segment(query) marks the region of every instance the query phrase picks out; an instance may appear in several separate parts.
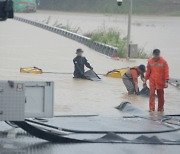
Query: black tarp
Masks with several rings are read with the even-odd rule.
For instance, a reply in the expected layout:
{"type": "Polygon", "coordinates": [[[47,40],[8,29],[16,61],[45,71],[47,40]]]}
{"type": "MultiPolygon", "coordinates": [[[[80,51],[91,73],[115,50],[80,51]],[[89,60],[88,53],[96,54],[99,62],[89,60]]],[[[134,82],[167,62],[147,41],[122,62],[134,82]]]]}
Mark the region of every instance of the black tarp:
{"type": "Polygon", "coordinates": [[[150,95],[150,90],[147,86],[143,88],[139,93],[140,96],[149,97],[150,95]]]}
{"type": "Polygon", "coordinates": [[[84,75],[86,78],[87,79],[93,81],[100,81],[101,79],[93,70],[89,70],[85,72],[84,75]]]}

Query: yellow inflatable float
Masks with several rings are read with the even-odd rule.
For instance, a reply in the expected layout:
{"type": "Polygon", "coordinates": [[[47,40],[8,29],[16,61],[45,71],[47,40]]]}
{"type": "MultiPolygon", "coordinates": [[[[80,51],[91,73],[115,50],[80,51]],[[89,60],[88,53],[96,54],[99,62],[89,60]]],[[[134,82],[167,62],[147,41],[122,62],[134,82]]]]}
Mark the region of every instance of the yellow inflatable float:
{"type": "Polygon", "coordinates": [[[20,68],[20,72],[23,73],[27,73],[38,74],[42,74],[43,73],[42,69],[35,67],[31,67],[27,68],[20,68]]]}
{"type": "Polygon", "coordinates": [[[111,71],[106,74],[107,77],[118,78],[122,78],[124,74],[128,71],[129,68],[124,68],[120,69],[115,69],[111,71]]]}

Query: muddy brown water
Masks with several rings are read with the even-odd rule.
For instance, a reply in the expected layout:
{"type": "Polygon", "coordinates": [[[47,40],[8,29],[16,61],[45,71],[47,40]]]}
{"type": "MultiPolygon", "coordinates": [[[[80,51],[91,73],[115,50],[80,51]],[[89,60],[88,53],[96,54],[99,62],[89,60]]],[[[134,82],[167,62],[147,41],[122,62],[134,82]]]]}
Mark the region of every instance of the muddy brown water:
{"type": "MultiPolygon", "coordinates": [[[[133,60],[127,61],[123,59],[117,61],[96,52],[78,43],[50,32],[13,20],[9,20],[0,24],[0,80],[50,80],[55,82],[55,105],[54,107],[56,115],[80,115],[97,114],[104,117],[121,117],[122,115],[119,111],[114,108],[119,105],[122,101],[130,101],[135,106],[147,114],[148,108],[148,98],[145,98],[137,96],[128,96],[121,79],[115,79],[102,76],[102,81],[98,82],[94,82],[85,80],[74,80],[71,75],[44,74],[40,75],[28,74],[23,74],[19,73],[19,69],[22,67],[36,66],[41,68],[45,71],[64,72],[73,72],[73,65],[72,60],[75,55],[75,49],[79,47],[83,48],[85,51],[85,55],[93,66],[97,73],[105,73],[113,69],[137,65],[141,63],[147,64],[147,60],[133,60]]],[[[151,153],[159,153],[163,151],[163,153],[179,153],[179,146],[168,146],[136,145],[103,144],[53,144],[45,142],[39,139],[23,136],[24,137],[12,138],[0,138],[0,153],[6,154],[23,153],[31,153],[35,154],[44,153],[66,153],[70,154],[77,153],[101,153],[105,154],[114,153],[151,153]]],[[[180,106],[179,101],[180,100],[179,89],[171,86],[166,90],[166,99],[165,114],[178,114],[180,106]]],[[[177,69],[178,68],[180,53],[176,49],[164,54],[168,59],[171,69],[171,75],[178,78],[180,73],[177,69]],[[170,57],[176,55],[174,59],[170,57]]],[[[100,20],[101,15],[98,16],[98,21],[95,15],[81,15],[87,20],[83,24],[87,26],[89,21],[95,21],[88,29],[92,31],[91,27],[98,27],[97,21],[101,23],[104,20],[100,20]]],[[[49,15],[49,13],[41,12],[36,14],[19,14],[22,16],[39,20],[43,19],[49,15]]],[[[65,17],[53,13],[57,16],[65,20],[64,22],[72,16],[72,22],[75,17],[72,14],[61,14],[65,17]]],[[[8,130],[10,128],[6,125],[0,122],[0,131],[3,129],[8,130]]],[[[103,18],[111,20],[109,16],[103,16],[103,18]]],[[[149,129],[153,126],[149,123],[149,129]]],[[[179,44],[175,43],[177,49],[179,44]]],[[[71,123],[77,125],[76,121],[72,121],[75,123],[71,123]]],[[[170,20],[174,20],[176,18],[170,18],[170,20]]],[[[169,49],[173,49],[170,44],[169,49]]],[[[179,31],[178,27],[175,31],[179,31]]],[[[126,129],[125,127],[121,127],[122,129],[126,129]]],[[[126,21],[125,17],[122,18],[126,21]]]]}
{"type": "MultiPolygon", "coordinates": [[[[72,60],[74,57],[76,48],[80,47],[85,50],[85,56],[87,57],[97,73],[105,73],[113,69],[137,65],[141,63],[147,64],[147,60],[131,60],[128,62],[124,59],[117,61],[94,51],[78,43],[55,34],[14,20],[9,20],[6,22],[1,22],[0,27],[0,80],[50,80],[55,81],[55,110],[56,114],[97,114],[109,116],[119,115],[120,113],[113,108],[118,105],[123,101],[130,101],[136,106],[146,111],[148,110],[148,99],[135,96],[127,96],[125,87],[120,79],[107,78],[102,76],[102,82],[94,82],[83,80],[74,80],[71,75],[43,74],[41,75],[25,74],[19,74],[19,68],[23,67],[36,66],[41,68],[45,71],[64,72],[73,72],[73,65],[72,60]]],[[[179,89],[170,86],[166,91],[166,110],[167,114],[179,113],[180,104],[179,103],[180,96],[179,95],[179,89]]],[[[174,63],[178,63],[180,62],[172,59],[172,65],[169,61],[172,70],[176,70],[176,76],[180,73],[174,63]]],[[[21,16],[27,16],[40,17],[41,13],[39,14],[21,14],[21,16]]],[[[91,22],[95,15],[85,17],[90,19],[91,22]]],[[[71,16],[68,13],[67,16],[71,16]]]]}
{"type": "MultiPolygon", "coordinates": [[[[180,63],[179,62],[180,46],[179,42],[180,28],[179,30],[180,24],[180,17],[156,16],[136,16],[135,14],[132,18],[132,39],[133,43],[138,43],[139,47],[144,48],[147,53],[151,53],[154,48],[158,48],[162,50],[162,54],[167,60],[170,66],[171,76],[175,78],[180,78],[180,73],[177,69],[180,63]]],[[[35,14],[17,14],[17,15],[30,19],[42,22],[47,20],[50,16],[49,24],[52,25],[56,23],[64,25],[68,25],[71,27],[75,28],[79,27],[80,29],[79,33],[84,34],[90,32],[96,31],[99,29],[106,28],[104,29],[113,28],[119,30],[122,36],[126,36],[127,32],[127,15],[98,14],[76,13],[61,12],[49,11],[39,11],[35,14]]]]}

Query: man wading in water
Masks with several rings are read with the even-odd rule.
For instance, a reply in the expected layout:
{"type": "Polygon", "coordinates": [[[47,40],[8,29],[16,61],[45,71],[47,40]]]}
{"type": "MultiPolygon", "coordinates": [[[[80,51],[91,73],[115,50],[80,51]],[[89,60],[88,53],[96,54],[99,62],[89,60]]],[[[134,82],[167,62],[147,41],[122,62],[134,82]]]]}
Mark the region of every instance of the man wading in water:
{"type": "Polygon", "coordinates": [[[82,56],[84,51],[81,49],[77,49],[76,52],[77,56],[73,59],[74,67],[74,78],[87,78],[84,76],[85,70],[84,66],[85,68],[85,66],[90,69],[93,70],[93,66],[92,68],[91,66],[88,62],[86,58],[82,56]]]}
{"type": "Polygon", "coordinates": [[[149,80],[150,90],[149,107],[149,111],[151,112],[155,111],[155,93],[157,90],[158,102],[158,110],[159,112],[163,112],[164,110],[164,88],[168,88],[169,73],[169,69],[168,65],[166,61],[163,57],[160,56],[160,51],[159,49],[155,49],[153,52],[153,58],[149,60],[147,66],[147,70],[145,78],[144,85],[146,85],[146,81],[149,80]]]}
{"type": "Polygon", "coordinates": [[[146,73],[146,69],[145,65],[139,65],[141,66],[136,66],[129,69],[124,75],[122,79],[125,86],[128,92],[128,94],[137,94],[138,96],[139,92],[138,81],[138,77],[140,76],[142,81],[144,82],[145,81],[144,76],[145,71],[146,73]]]}

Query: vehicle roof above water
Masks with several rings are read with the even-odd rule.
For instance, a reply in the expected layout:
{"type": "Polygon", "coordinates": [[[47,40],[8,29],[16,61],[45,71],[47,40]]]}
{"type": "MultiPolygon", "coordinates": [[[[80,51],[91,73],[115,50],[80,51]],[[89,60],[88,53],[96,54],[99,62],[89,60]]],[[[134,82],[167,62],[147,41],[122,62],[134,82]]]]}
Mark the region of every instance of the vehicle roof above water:
{"type": "MultiPolygon", "coordinates": [[[[21,129],[16,129],[16,137],[13,137],[12,133],[12,129],[6,123],[0,122],[1,129],[0,136],[0,153],[6,153],[10,154],[13,150],[16,153],[20,153],[20,152],[32,154],[47,154],[52,153],[50,154],[62,153],[66,154],[76,153],[81,154],[88,153],[97,154],[95,153],[102,154],[107,154],[111,153],[115,154],[119,154],[120,152],[129,154],[131,153],[140,154],[153,152],[153,153],[157,154],[163,151],[163,153],[167,154],[171,152],[174,154],[178,153],[180,149],[180,146],[176,145],[171,146],[169,145],[156,145],[154,149],[154,145],[142,144],[127,144],[95,143],[88,143],[84,144],[80,143],[74,144],[56,144],[50,143],[40,139],[33,137],[29,135],[21,129]],[[4,135],[4,131],[10,131],[9,135],[4,135]]],[[[140,131],[151,130],[151,131],[171,129],[170,128],[159,123],[153,122],[146,119],[136,118],[132,118],[126,119],[114,117],[109,117],[94,116],[90,117],[57,117],[49,120],[48,124],[60,127],[63,127],[71,129],[89,130],[91,131],[96,130],[100,131],[107,130],[112,131],[116,130],[127,131],[127,130],[131,131],[135,131],[140,130],[140,131]]],[[[180,140],[180,132],[173,132],[171,133],[156,134],[144,135],[133,135],[121,134],[120,136],[129,140],[134,140],[139,137],[145,137],[143,136],[151,137],[156,136],[159,138],[166,140],[180,140]]],[[[75,134],[73,133],[67,136],[71,138],[86,139],[95,139],[104,136],[104,134],[75,134]]]]}

